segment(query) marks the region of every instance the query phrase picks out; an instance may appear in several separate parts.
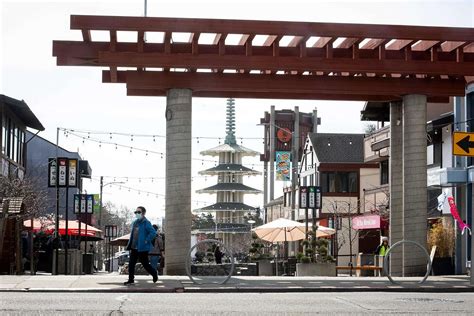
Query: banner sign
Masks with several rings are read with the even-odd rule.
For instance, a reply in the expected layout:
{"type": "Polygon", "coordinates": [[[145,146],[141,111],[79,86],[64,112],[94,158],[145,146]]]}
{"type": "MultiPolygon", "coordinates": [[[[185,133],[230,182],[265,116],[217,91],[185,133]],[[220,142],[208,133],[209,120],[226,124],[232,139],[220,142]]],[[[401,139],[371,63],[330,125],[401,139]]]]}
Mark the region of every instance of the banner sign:
{"type": "Polygon", "coordinates": [[[75,194],[74,197],[74,213],[77,214],[93,214],[94,206],[94,195],[84,194],[75,194]]]}
{"type": "Polygon", "coordinates": [[[372,229],[380,229],[381,221],[380,216],[378,215],[369,215],[367,216],[362,216],[354,217],[352,220],[352,228],[357,230],[372,229]]]}
{"type": "Polygon", "coordinates": [[[291,179],[291,153],[287,151],[277,151],[276,154],[276,181],[290,181],[291,179]]]}
{"type": "Polygon", "coordinates": [[[312,186],[308,187],[308,207],[311,208],[317,209],[321,209],[322,205],[322,200],[321,187],[317,186],[312,186]]]}
{"type": "Polygon", "coordinates": [[[69,164],[68,171],[68,186],[71,187],[77,187],[78,185],[78,169],[79,171],[78,164],[78,160],[76,159],[68,159],[68,166],[69,164]]]}
{"type": "Polygon", "coordinates": [[[57,177],[57,166],[56,159],[54,158],[49,158],[48,161],[48,187],[56,187],[57,177]]]}
{"type": "Polygon", "coordinates": [[[94,202],[93,210],[94,214],[99,214],[100,212],[100,195],[98,194],[93,194],[93,198],[94,202]]]}
{"type": "Polygon", "coordinates": [[[116,238],[118,234],[118,230],[116,225],[106,225],[105,228],[105,237],[116,238]]]}
{"type": "Polygon", "coordinates": [[[300,195],[299,204],[299,208],[308,208],[308,202],[307,204],[308,194],[308,187],[304,186],[300,186],[299,191],[300,195]]]}
{"type": "Polygon", "coordinates": [[[78,159],[72,159],[61,157],[63,158],[57,158],[57,163],[55,158],[48,158],[48,187],[78,187],[79,172],[78,159]]]}
{"type": "Polygon", "coordinates": [[[58,158],[58,186],[61,187],[66,187],[67,185],[67,158],[58,158]]]}

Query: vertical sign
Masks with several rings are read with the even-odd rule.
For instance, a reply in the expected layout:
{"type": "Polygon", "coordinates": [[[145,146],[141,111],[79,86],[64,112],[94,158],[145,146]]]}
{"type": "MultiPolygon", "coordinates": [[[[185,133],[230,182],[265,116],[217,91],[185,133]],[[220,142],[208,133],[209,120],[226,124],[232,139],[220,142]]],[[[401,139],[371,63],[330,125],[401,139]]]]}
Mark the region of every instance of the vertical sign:
{"type": "Polygon", "coordinates": [[[87,200],[87,204],[86,211],[87,209],[87,214],[92,214],[93,212],[94,204],[94,200],[93,195],[86,195],[87,200]]]}
{"type": "Polygon", "coordinates": [[[307,204],[308,194],[308,187],[304,186],[302,186],[299,188],[300,194],[299,208],[308,208],[308,202],[307,204]]]}
{"type": "Polygon", "coordinates": [[[276,181],[290,181],[291,179],[291,153],[287,151],[277,151],[276,154],[276,181]]]}
{"type": "Polygon", "coordinates": [[[315,189],[315,208],[320,209],[322,209],[322,191],[320,186],[316,186],[315,189]]]}
{"type": "Polygon", "coordinates": [[[57,175],[57,166],[56,159],[54,158],[49,158],[48,161],[48,187],[56,187],[57,175]]]}
{"type": "Polygon", "coordinates": [[[69,159],[68,162],[69,162],[68,175],[68,186],[71,187],[77,187],[78,185],[78,160],[76,159],[69,159]]]}
{"type": "Polygon", "coordinates": [[[81,202],[80,204],[81,195],[77,194],[75,194],[74,197],[74,214],[79,214],[81,209],[80,210],[80,206],[81,202]]]}
{"type": "Polygon", "coordinates": [[[314,186],[310,186],[308,189],[308,207],[313,209],[316,208],[316,191],[314,186]]]}
{"type": "Polygon", "coordinates": [[[59,158],[58,161],[59,166],[58,167],[58,186],[63,187],[67,186],[67,158],[59,158]]]}
{"type": "Polygon", "coordinates": [[[80,213],[85,214],[86,212],[86,195],[82,194],[81,196],[80,194],[80,213]]]}
{"type": "Polygon", "coordinates": [[[93,210],[94,214],[99,214],[100,212],[100,196],[99,194],[95,194],[93,195],[94,205],[93,210]]]}

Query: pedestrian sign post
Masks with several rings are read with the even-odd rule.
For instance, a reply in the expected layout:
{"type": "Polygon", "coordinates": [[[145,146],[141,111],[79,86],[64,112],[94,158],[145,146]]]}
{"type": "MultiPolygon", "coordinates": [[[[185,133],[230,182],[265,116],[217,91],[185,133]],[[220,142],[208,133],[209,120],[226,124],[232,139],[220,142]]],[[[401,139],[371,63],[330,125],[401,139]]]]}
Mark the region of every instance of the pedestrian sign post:
{"type": "Polygon", "coordinates": [[[462,132],[454,132],[453,135],[453,143],[452,141],[453,146],[452,153],[457,156],[469,156],[474,157],[474,133],[462,132]]]}

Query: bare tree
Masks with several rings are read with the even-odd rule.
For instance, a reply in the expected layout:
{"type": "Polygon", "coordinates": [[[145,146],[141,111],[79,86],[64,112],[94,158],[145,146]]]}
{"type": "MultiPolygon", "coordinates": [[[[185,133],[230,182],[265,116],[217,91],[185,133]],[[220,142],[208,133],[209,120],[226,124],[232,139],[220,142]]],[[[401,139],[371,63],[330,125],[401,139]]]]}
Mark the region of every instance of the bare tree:
{"type": "Polygon", "coordinates": [[[34,186],[34,180],[27,178],[22,179],[24,180],[9,178],[11,177],[0,176],[0,199],[4,199],[8,198],[19,197],[23,198],[23,202],[25,207],[25,211],[23,215],[26,217],[33,217],[37,215],[38,210],[43,209],[47,204],[47,194],[45,190],[40,190],[34,186]]]}

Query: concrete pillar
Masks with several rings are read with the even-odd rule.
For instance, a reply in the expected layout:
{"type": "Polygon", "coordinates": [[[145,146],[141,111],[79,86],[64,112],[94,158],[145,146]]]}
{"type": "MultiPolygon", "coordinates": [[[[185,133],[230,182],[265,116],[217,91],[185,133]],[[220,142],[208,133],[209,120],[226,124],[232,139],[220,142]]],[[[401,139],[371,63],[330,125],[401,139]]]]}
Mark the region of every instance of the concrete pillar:
{"type": "MultiPolygon", "coordinates": [[[[403,128],[402,111],[402,106],[401,102],[394,102],[390,104],[390,159],[389,163],[390,181],[390,232],[389,243],[393,244],[403,239],[403,146],[402,132],[403,128]]],[[[390,262],[390,271],[393,276],[402,276],[402,271],[403,253],[401,247],[396,249],[391,253],[390,262]]]]}
{"type": "Polygon", "coordinates": [[[190,248],[191,240],[191,190],[192,134],[192,91],[188,89],[171,89],[167,91],[166,128],[166,212],[165,218],[166,240],[166,257],[165,264],[166,274],[171,275],[185,275],[185,265],[186,257],[190,248]]]}
{"type": "MultiPolygon", "coordinates": [[[[423,95],[407,95],[403,97],[403,223],[404,239],[417,242],[426,248],[427,230],[427,149],[426,126],[426,114],[427,98],[423,95]]],[[[425,275],[426,271],[426,256],[420,249],[413,246],[404,245],[403,253],[403,276],[425,275]]]]}

